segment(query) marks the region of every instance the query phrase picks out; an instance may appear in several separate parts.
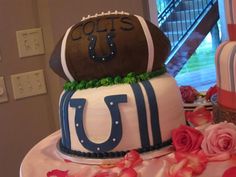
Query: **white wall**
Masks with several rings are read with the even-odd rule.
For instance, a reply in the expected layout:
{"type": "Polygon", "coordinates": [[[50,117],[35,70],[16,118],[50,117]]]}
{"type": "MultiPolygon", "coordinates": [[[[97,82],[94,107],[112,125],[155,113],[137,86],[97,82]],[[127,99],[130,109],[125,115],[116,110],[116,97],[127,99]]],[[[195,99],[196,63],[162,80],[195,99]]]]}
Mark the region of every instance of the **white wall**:
{"type": "Polygon", "coordinates": [[[50,70],[48,63],[51,53],[56,43],[69,26],[79,21],[84,16],[110,10],[121,10],[147,17],[149,16],[147,1],[143,0],[101,0],[97,1],[93,0],[30,0],[0,0],[0,20],[2,23],[0,26],[0,49],[3,60],[0,63],[0,77],[4,75],[9,98],[9,102],[0,104],[0,117],[1,121],[0,128],[0,136],[1,140],[0,149],[0,166],[1,176],[8,177],[18,177],[20,164],[27,151],[41,139],[53,132],[58,128],[58,100],[64,81],[62,80],[50,70]],[[10,75],[12,74],[30,71],[39,69],[43,69],[45,72],[48,93],[43,95],[27,98],[20,100],[14,100],[13,96],[12,87],[10,81],[10,75]],[[18,55],[15,33],[16,31],[36,27],[42,27],[44,37],[46,53],[43,55],[20,59],[18,55]]]}

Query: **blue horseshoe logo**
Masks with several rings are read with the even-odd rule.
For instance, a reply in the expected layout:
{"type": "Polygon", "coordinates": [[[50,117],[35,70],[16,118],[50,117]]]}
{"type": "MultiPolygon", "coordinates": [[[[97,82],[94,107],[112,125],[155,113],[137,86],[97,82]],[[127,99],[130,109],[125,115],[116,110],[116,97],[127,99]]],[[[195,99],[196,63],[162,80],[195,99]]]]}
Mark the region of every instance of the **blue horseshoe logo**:
{"type": "Polygon", "coordinates": [[[92,59],[94,61],[99,62],[103,62],[111,60],[116,54],[117,50],[116,51],[116,46],[113,40],[113,39],[115,36],[115,34],[111,32],[107,34],[106,37],[107,44],[109,48],[110,52],[106,55],[102,56],[97,56],[95,49],[96,47],[97,37],[94,35],[90,35],[88,38],[89,41],[88,52],[90,59],[92,59]]]}
{"type": "Polygon", "coordinates": [[[110,96],[105,96],[104,100],[110,112],[112,121],[112,125],[110,135],[108,139],[104,142],[100,143],[95,143],[91,141],[90,141],[85,132],[83,122],[83,114],[86,101],[87,100],[82,98],[78,99],[71,99],[70,102],[70,106],[76,109],[75,116],[75,126],[77,135],[80,142],[85,148],[91,151],[96,152],[106,152],[111,150],[118,145],[122,137],[122,125],[120,113],[118,105],[120,103],[126,103],[127,101],[127,95],[114,95],[110,96]]]}

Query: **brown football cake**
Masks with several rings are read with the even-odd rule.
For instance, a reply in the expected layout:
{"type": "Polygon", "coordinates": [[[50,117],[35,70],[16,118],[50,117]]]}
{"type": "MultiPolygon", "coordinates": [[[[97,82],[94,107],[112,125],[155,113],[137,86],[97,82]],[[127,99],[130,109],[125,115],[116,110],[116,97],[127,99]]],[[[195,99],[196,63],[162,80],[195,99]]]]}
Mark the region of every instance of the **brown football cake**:
{"type": "Polygon", "coordinates": [[[66,80],[75,81],[98,79],[105,77],[124,76],[131,72],[138,74],[162,69],[165,61],[170,50],[170,43],[168,39],[161,30],[148,21],[139,16],[126,13],[110,13],[106,14],[101,14],[85,18],[77,24],[74,25],[68,29],[56,47],[51,58],[50,65],[55,72],[66,80]]]}

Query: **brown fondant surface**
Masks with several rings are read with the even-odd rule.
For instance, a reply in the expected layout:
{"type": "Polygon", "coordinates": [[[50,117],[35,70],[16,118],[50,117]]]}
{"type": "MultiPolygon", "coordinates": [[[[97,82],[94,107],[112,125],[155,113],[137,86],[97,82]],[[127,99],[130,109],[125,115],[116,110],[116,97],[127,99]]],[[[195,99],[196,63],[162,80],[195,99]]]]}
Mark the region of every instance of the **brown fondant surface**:
{"type": "MultiPolygon", "coordinates": [[[[79,23],[72,28],[66,42],[66,60],[67,66],[71,74],[76,81],[85,80],[97,79],[110,76],[113,77],[118,75],[121,76],[125,76],[130,72],[134,72],[138,74],[147,72],[148,58],[148,49],[147,40],[142,27],[136,16],[130,15],[109,15],[88,19],[79,23]],[[92,35],[97,37],[95,51],[97,56],[106,56],[110,51],[106,37],[109,32],[111,32],[116,36],[113,38],[116,48],[116,53],[110,60],[99,62],[93,60],[89,55],[89,46],[90,42],[88,37],[92,35]]],[[[146,21],[154,42],[154,58],[153,71],[162,68],[170,50],[170,43],[167,37],[155,26],[149,22],[146,21]]],[[[50,60],[60,60],[59,52],[60,50],[61,40],[60,44],[56,46],[55,53],[50,60]]],[[[56,73],[66,79],[66,77],[62,70],[62,66],[52,66],[52,67],[56,73]]],[[[59,64],[61,62],[50,62],[59,64]]]]}

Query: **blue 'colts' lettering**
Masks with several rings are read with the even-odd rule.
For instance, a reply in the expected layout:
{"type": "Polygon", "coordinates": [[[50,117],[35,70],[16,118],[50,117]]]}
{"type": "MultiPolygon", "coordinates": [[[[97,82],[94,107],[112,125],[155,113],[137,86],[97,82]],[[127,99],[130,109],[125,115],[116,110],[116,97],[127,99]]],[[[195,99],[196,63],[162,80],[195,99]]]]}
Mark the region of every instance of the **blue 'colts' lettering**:
{"type": "Polygon", "coordinates": [[[70,104],[70,106],[76,109],[75,118],[75,122],[76,132],[79,140],[82,145],[87,149],[94,152],[105,152],[111,150],[118,145],[122,137],[122,125],[120,113],[118,104],[121,103],[126,103],[127,101],[127,95],[113,95],[111,96],[105,96],[104,100],[110,112],[112,121],[112,125],[110,135],[108,139],[105,142],[101,143],[95,143],[91,141],[90,141],[85,132],[83,124],[83,114],[84,108],[86,101],[87,100],[82,98],[76,99],[71,99],[70,104]]]}

